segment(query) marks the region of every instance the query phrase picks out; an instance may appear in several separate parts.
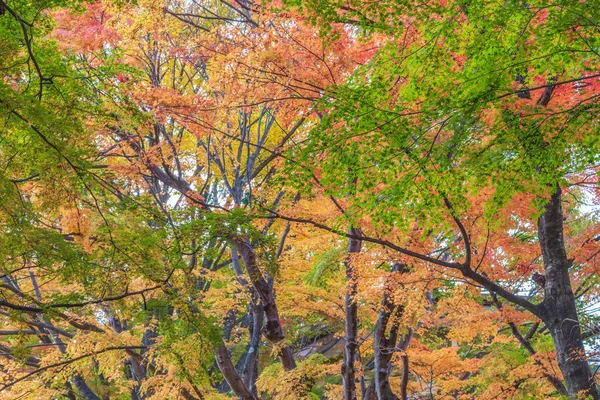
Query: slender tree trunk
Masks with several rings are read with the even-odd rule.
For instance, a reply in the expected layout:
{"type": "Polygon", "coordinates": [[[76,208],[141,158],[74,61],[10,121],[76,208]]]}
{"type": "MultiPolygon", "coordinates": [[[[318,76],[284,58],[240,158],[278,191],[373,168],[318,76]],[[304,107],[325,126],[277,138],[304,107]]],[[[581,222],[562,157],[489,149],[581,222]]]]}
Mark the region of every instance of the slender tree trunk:
{"type": "Polygon", "coordinates": [[[561,202],[561,188],[557,185],[556,190],[539,219],[538,232],[540,245],[542,252],[546,278],[545,283],[544,300],[541,306],[541,317],[553,337],[558,363],[566,383],[570,398],[583,395],[596,400],[598,396],[596,388],[586,356],[576,307],[575,298],[571,285],[569,271],[572,262],[567,257],[563,234],[563,216],[561,202]]]}
{"type": "Polygon", "coordinates": [[[216,351],[215,355],[218,366],[227,382],[232,390],[240,400],[256,400],[256,398],[244,383],[242,379],[237,372],[231,360],[229,353],[224,344],[221,344],[216,351]]]}
{"type": "Polygon", "coordinates": [[[102,400],[89,388],[84,379],[78,374],[76,374],[72,377],[71,382],[84,399],[89,400],[102,400]]]}
{"type": "MultiPolygon", "coordinates": [[[[391,273],[386,282],[382,298],[381,307],[376,324],[374,335],[374,345],[375,349],[374,364],[374,376],[365,394],[365,400],[397,400],[398,398],[393,392],[389,383],[389,378],[393,368],[391,361],[393,356],[397,349],[405,351],[412,337],[412,330],[410,329],[404,337],[398,342],[398,332],[399,328],[397,321],[401,316],[404,310],[404,306],[395,304],[393,298],[394,284],[393,275],[404,272],[404,265],[397,264],[392,268],[391,273]],[[389,334],[386,333],[390,322],[393,324],[389,328],[389,334]]],[[[404,364],[403,376],[405,373],[408,381],[408,358],[404,364]]]]}
{"type": "Polygon", "coordinates": [[[258,359],[261,337],[261,330],[264,320],[264,313],[259,303],[257,308],[253,306],[252,321],[252,328],[250,332],[250,340],[248,352],[248,357],[245,368],[242,372],[242,376],[245,383],[248,387],[250,391],[256,395],[256,381],[258,377],[258,359]]]}
{"type": "MultiPolygon", "coordinates": [[[[250,280],[261,300],[261,303],[265,314],[266,322],[263,330],[263,334],[268,341],[274,344],[278,344],[284,340],[284,336],[272,288],[265,279],[257,264],[256,255],[251,245],[246,240],[235,240],[237,250],[244,262],[250,280]]],[[[289,371],[295,368],[296,366],[293,354],[289,346],[285,345],[280,348],[279,354],[284,370],[289,371]]]]}
{"type": "Polygon", "coordinates": [[[400,394],[400,399],[403,400],[407,400],[407,389],[409,378],[409,362],[408,355],[403,353],[402,358],[402,363],[403,367],[401,379],[400,394]]]}
{"type": "MultiPolygon", "coordinates": [[[[345,263],[347,285],[345,299],[345,342],[343,360],[341,371],[345,400],[356,400],[355,364],[357,356],[357,346],[358,324],[356,296],[357,288],[356,271],[352,262],[352,254],[360,252],[362,245],[360,240],[350,238],[348,244],[348,252],[345,263]]],[[[358,229],[350,228],[349,233],[355,235],[361,235],[358,229]]]]}
{"type": "Polygon", "coordinates": [[[249,308],[249,316],[250,322],[249,327],[250,340],[244,352],[236,364],[236,369],[241,376],[245,384],[252,393],[256,395],[256,389],[255,384],[258,377],[256,373],[258,364],[258,357],[260,345],[261,334],[261,330],[264,320],[264,312],[259,300],[255,296],[249,308]]]}
{"type": "MultiPolygon", "coordinates": [[[[388,279],[383,296],[382,305],[377,322],[374,335],[375,358],[374,377],[373,381],[375,389],[376,398],[380,400],[386,399],[395,400],[399,398],[392,392],[389,382],[389,377],[392,369],[390,363],[395,351],[398,329],[396,321],[392,321],[392,326],[388,337],[386,333],[390,319],[392,316],[400,317],[403,311],[403,307],[395,305],[390,292],[393,290],[388,279]]],[[[393,272],[399,269],[394,266],[393,272]]]]}

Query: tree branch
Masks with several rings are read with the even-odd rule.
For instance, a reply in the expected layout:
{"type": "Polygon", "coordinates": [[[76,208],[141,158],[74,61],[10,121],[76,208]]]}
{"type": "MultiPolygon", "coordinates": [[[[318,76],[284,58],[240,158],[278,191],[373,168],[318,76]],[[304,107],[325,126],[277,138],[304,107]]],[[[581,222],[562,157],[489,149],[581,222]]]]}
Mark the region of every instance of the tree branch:
{"type": "Polygon", "coordinates": [[[464,277],[468,278],[478,283],[491,292],[494,292],[507,300],[522,307],[537,316],[540,314],[539,306],[534,304],[523,298],[505,289],[484,276],[471,269],[470,267],[460,263],[453,262],[449,262],[422,254],[401,247],[389,241],[366,236],[362,234],[358,235],[344,232],[320,223],[307,219],[289,217],[281,215],[276,212],[271,210],[266,210],[271,214],[265,218],[278,218],[296,223],[309,224],[318,228],[341,236],[381,245],[387,247],[400,253],[420,260],[444,267],[460,271],[464,277]]]}
{"type": "Polygon", "coordinates": [[[11,382],[0,387],[0,392],[1,392],[30,377],[50,369],[70,364],[77,361],[100,354],[110,351],[117,350],[123,350],[144,349],[148,346],[111,346],[96,352],[85,354],[71,359],[41,367],[11,382]]]}

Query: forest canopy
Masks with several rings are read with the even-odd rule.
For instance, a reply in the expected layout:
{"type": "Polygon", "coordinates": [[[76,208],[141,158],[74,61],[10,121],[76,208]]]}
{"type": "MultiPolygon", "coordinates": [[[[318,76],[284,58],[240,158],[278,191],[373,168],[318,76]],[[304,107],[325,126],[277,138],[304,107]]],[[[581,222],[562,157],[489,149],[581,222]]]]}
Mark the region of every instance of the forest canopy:
{"type": "Polygon", "coordinates": [[[600,0],[440,0],[432,2],[397,0],[0,0],[0,258],[0,399],[140,400],[189,399],[292,399],[377,400],[438,399],[599,399],[600,359],[600,199],[600,0]]]}

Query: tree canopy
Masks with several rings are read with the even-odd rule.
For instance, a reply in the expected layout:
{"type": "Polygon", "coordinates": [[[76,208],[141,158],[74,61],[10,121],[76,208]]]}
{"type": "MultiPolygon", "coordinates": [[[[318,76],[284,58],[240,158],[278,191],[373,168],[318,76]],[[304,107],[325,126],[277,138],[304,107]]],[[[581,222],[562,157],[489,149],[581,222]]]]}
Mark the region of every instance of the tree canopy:
{"type": "Polygon", "coordinates": [[[2,399],[344,399],[598,399],[600,285],[597,262],[600,242],[598,169],[600,165],[600,64],[599,1],[519,1],[441,0],[434,2],[347,0],[232,0],[0,0],[0,256],[0,392],[2,399]]]}

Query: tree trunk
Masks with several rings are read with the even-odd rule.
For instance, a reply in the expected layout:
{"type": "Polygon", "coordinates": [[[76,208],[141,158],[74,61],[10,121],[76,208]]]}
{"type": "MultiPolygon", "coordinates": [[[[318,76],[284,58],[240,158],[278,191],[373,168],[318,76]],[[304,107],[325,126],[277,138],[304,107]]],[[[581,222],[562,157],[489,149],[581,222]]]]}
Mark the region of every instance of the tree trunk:
{"type": "MultiPolygon", "coordinates": [[[[285,339],[273,292],[270,286],[264,277],[258,266],[255,252],[251,245],[245,240],[236,240],[235,245],[244,262],[250,280],[261,300],[266,319],[266,323],[263,329],[263,334],[267,340],[273,344],[279,344],[285,339]]],[[[293,354],[288,346],[285,345],[280,348],[279,354],[284,370],[289,371],[295,368],[296,366],[293,354]]]]}
{"type": "MultiPolygon", "coordinates": [[[[407,391],[409,376],[409,361],[408,356],[409,355],[406,354],[402,355],[402,363],[403,367],[401,380],[400,393],[400,399],[403,400],[407,400],[407,391]]],[[[408,341],[407,344],[408,346],[408,341]]]]}
{"type": "Polygon", "coordinates": [[[218,366],[227,382],[232,390],[240,400],[256,400],[256,398],[244,383],[242,379],[237,372],[231,360],[231,358],[224,344],[221,344],[215,354],[218,366]]]}
{"type": "Polygon", "coordinates": [[[542,252],[546,278],[544,294],[544,300],[541,305],[541,317],[553,337],[558,363],[566,383],[569,395],[572,398],[583,395],[597,400],[598,396],[592,374],[587,361],[576,308],[575,298],[571,285],[569,273],[571,262],[567,257],[563,234],[563,216],[561,202],[561,188],[556,184],[556,190],[539,219],[538,232],[540,245],[542,252]]]}
{"type": "Polygon", "coordinates": [[[84,380],[78,373],[72,376],[71,382],[84,399],[89,400],[101,400],[89,387],[84,380]]]}
{"type": "MultiPolygon", "coordinates": [[[[397,348],[404,351],[407,347],[412,337],[412,332],[411,328],[406,335],[397,344],[399,327],[397,321],[403,313],[404,307],[394,303],[393,293],[395,284],[394,285],[393,275],[404,272],[404,266],[396,263],[393,267],[385,285],[380,309],[374,333],[374,345],[375,349],[374,362],[374,376],[365,394],[365,400],[397,400],[398,398],[393,392],[389,383],[389,379],[393,366],[391,363],[392,358],[397,348]],[[386,334],[391,319],[392,325],[389,329],[389,335],[386,334]]],[[[408,363],[404,364],[403,378],[405,373],[408,380],[408,363]]]]}
{"type": "Polygon", "coordinates": [[[250,315],[251,323],[249,327],[250,341],[244,353],[236,366],[238,373],[240,373],[245,384],[252,393],[256,395],[256,388],[255,384],[258,377],[257,371],[258,369],[258,358],[261,339],[261,330],[264,319],[264,313],[259,301],[255,301],[250,306],[250,315]]]}
{"type": "MultiPolygon", "coordinates": [[[[347,285],[345,299],[345,342],[342,367],[341,372],[343,384],[344,396],[344,400],[356,400],[355,365],[357,354],[357,343],[358,325],[356,297],[357,289],[356,271],[352,263],[352,253],[359,253],[362,246],[361,240],[350,238],[348,244],[348,253],[345,261],[347,285]]],[[[351,228],[349,233],[355,235],[360,235],[360,230],[351,228]]]]}
{"type": "MultiPolygon", "coordinates": [[[[390,363],[395,350],[398,331],[397,321],[392,321],[392,326],[387,338],[386,331],[390,320],[393,316],[400,317],[404,308],[393,303],[393,289],[389,278],[383,293],[382,305],[376,325],[374,335],[375,357],[374,378],[373,380],[377,397],[380,400],[386,399],[395,400],[399,398],[392,392],[389,382],[389,377],[392,369],[390,363]]],[[[400,269],[398,263],[392,270],[392,274],[400,269]]]]}
{"type": "MultiPolygon", "coordinates": [[[[540,304],[538,316],[543,320],[553,337],[557,360],[567,386],[568,393],[571,398],[576,397],[580,393],[593,399],[598,400],[598,395],[591,371],[588,364],[577,313],[575,299],[570,280],[569,269],[571,265],[571,261],[567,259],[566,249],[564,241],[563,216],[561,202],[561,188],[557,183],[553,189],[555,190],[538,221],[538,236],[542,253],[545,272],[544,301],[540,304]]],[[[536,136],[531,136],[521,142],[528,156],[534,157],[542,151],[548,151],[548,144],[538,131],[536,136]]],[[[557,77],[547,80],[548,84],[536,104],[546,107],[551,99],[554,90],[557,77]]],[[[513,122],[508,121],[508,125],[515,126],[513,122]]],[[[541,171],[541,166],[537,166],[538,172],[541,171]]],[[[556,168],[550,164],[545,167],[556,168]]]]}

